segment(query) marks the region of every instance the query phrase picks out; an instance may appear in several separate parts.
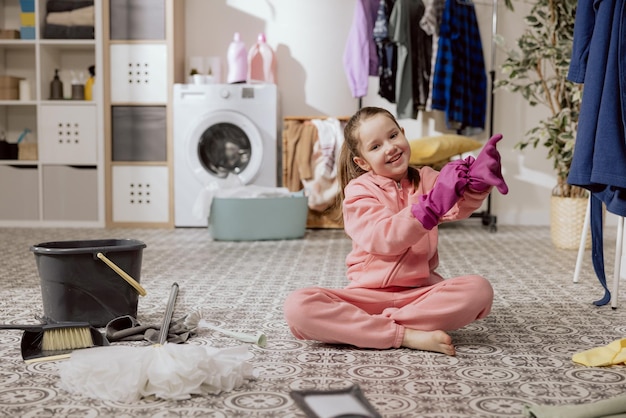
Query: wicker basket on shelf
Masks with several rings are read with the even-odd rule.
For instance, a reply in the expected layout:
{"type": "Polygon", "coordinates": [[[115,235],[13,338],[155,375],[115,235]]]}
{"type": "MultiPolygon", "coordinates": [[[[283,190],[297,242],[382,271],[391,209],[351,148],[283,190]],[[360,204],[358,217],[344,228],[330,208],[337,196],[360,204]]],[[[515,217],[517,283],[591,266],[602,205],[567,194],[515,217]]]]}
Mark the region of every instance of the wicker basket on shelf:
{"type": "Polygon", "coordinates": [[[20,142],[18,145],[18,159],[21,160],[29,160],[29,161],[38,159],[38,146],[37,142],[20,142]]]}

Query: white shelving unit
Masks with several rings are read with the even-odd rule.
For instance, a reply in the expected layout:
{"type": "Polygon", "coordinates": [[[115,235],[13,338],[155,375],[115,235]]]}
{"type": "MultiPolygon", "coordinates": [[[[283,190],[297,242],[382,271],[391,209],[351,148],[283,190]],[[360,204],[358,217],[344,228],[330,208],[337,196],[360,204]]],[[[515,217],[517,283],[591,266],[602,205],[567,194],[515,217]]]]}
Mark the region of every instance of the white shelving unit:
{"type": "MultiPolygon", "coordinates": [[[[37,143],[37,159],[0,159],[0,226],[71,226],[100,227],[105,225],[105,201],[103,102],[103,83],[99,81],[103,72],[102,0],[94,0],[94,39],[43,39],[43,30],[46,18],[46,0],[35,0],[35,39],[0,39],[0,76],[14,76],[26,80],[31,97],[20,100],[0,100],[0,128],[9,143],[15,143],[25,128],[31,132],[25,136],[24,143],[37,143]],[[88,67],[95,64],[96,80],[93,89],[93,100],[71,100],[72,80],[85,82],[89,76],[88,67]],[[62,100],[50,100],[50,85],[57,68],[59,75],[64,87],[62,100]]],[[[20,30],[23,18],[19,0],[0,0],[0,30],[20,30]]]]}
{"type": "Polygon", "coordinates": [[[106,226],[111,227],[173,227],[172,128],[172,91],[174,82],[182,82],[184,67],[184,40],[183,36],[184,0],[106,0],[104,11],[104,99],[106,181],[106,226]]]}

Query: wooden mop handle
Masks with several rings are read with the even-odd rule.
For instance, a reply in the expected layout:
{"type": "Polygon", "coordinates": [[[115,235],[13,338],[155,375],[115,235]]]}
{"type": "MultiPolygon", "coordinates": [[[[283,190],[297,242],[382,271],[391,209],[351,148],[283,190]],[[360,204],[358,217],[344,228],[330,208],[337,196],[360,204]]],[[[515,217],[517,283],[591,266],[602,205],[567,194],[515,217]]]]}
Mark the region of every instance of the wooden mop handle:
{"type": "Polygon", "coordinates": [[[105,256],[99,252],[95,255],[111,268],[127,282],[137,291],[139,295],[144,296],[147,294],[146,290],[134,279],[105,256]]]}

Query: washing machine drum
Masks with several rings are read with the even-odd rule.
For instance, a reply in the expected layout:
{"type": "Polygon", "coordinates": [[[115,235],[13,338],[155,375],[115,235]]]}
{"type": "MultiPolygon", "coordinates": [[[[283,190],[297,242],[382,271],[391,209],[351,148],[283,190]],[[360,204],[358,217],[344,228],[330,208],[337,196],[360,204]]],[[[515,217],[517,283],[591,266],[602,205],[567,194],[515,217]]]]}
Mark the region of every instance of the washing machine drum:
{"type": "Polygon", "coordinates": [[[260,131],[251,120],[240,113],[227,111],[209,113],[192,125],[193,129],[188,139],[187,146],[189,163],[195,175],[205,186],[213,182],[223,181],[231,174],[237,175],[242,184],[249,184],[259,172],[263,158],[263,142],[260,131]]]}

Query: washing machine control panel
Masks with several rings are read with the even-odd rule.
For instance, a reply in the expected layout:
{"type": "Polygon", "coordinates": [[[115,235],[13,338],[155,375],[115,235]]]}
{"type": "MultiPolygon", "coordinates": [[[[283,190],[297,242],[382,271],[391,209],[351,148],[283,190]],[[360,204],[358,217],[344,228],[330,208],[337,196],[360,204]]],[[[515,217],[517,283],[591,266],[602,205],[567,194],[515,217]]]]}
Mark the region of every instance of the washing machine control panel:
{"type": "Polygon", "coordinates": [[[220,90],[220,97],[224,98],[222,99],[227,99],[230,95],[230,91],[228,89],[224,88],[220,90]]]}

